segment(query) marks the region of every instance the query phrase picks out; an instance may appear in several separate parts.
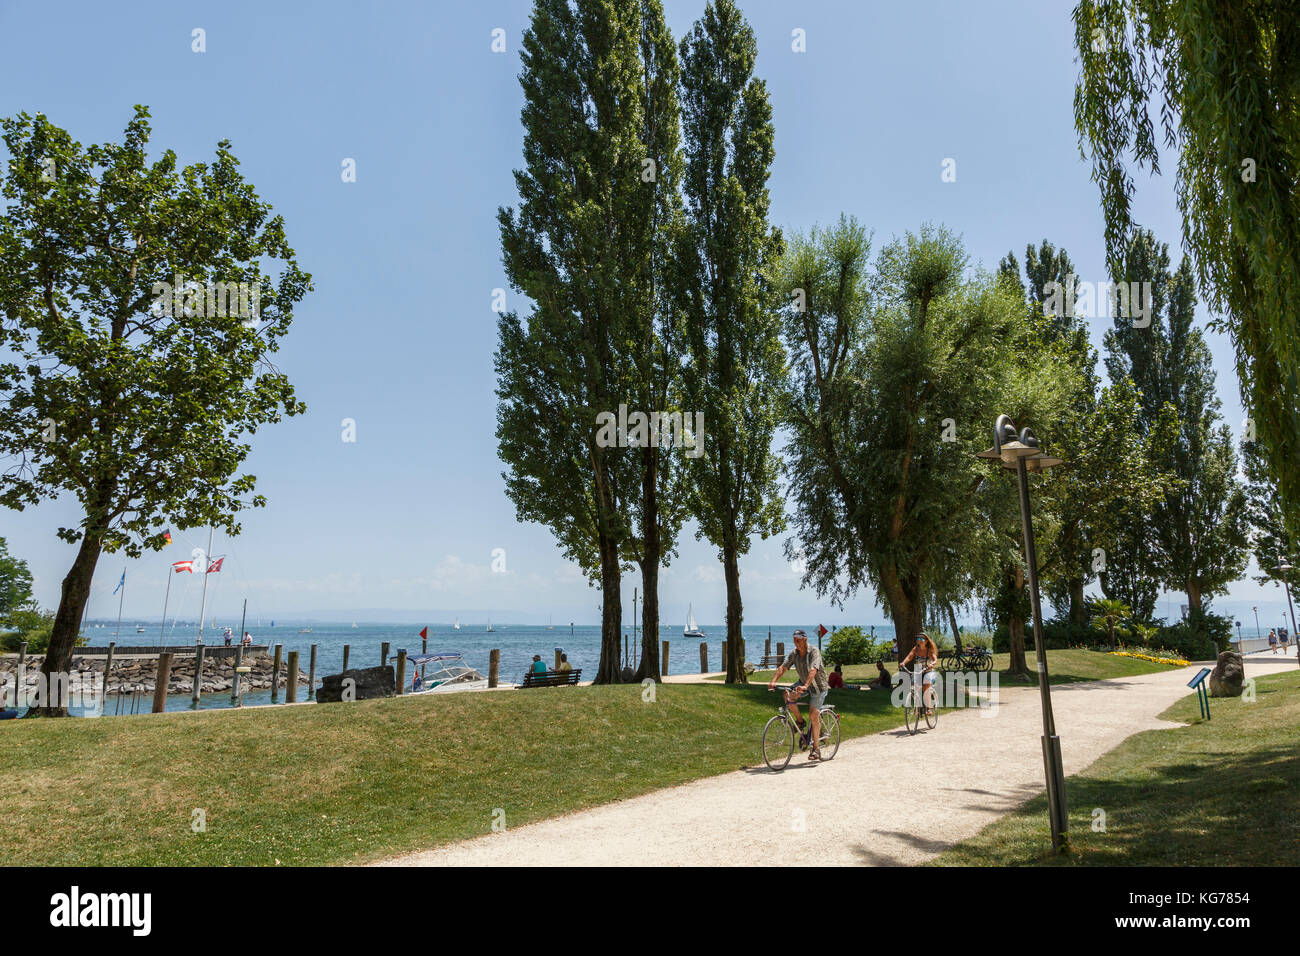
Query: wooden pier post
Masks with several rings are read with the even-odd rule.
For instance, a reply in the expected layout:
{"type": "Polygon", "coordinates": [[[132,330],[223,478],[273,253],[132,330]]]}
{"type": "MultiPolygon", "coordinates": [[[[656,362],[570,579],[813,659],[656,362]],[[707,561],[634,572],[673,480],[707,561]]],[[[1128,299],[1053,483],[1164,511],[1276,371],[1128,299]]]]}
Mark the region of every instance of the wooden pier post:
{"type": "Polygon", "coordinates": [[[784,662],[786,656],[783,642],[777,642],[777,656],[780,657],[782,662],[784,662]]]}
{"type": "Polygon", "coordinates": [[[112,640],[108,646],[108,651],[106,657],[106,661],[102,684],[102,696],[106,702],[109,677],[112,665],[116,642],[112,640]]]}
{"type": "Polygon", "coordinates": [[[16,672],[15,697],[15,707],[22,707],[22,702],[21,696],[25,690],[25,664],[28,642],[24,641],[20,643],[19,654],[16,672]]]}
{"type": "Polygon", "coordinates": [[[398,649],[396,665],[396,692],[399,696],[405,693],[406,675],[407,653],[405,649],[398,649]]]}
{"type": "Polygon", "coordinates": [[[558,671],[560,666],[561,660],[560,662],[561,653],[560,649],[557,647],[554,652],[554,665],[553,670],[558,671]]]}
{"type": "Polygon", "coordinates": [[[670,642],[663,639],[661,653],[661,676],[667,676],[669,672],[668,667],[670,642]]]}
{"type": "Polygon", "coordinates": [[[390,652],[390,642],[384,641],[381,645],[381,666],[386,666],[388,657],[390,652]]]}
{"type": "Polygon", "coordinates": [[[770,630],[769,635],[765,642],[764,657],[771,657],[771,641],[770,630]]]}
{"type": "Polygon", "coordinates": [[[238,704],[240,695],[240,685],[241,675],[238,669],[243,666],[243,647],[242,643],[236,648],[235,664],[233,670],[231,689],[231,705],[238,704]]]}
{"type": "Polygon", "coordinates": [[[500,649],[491,649],[489,657],[489,665],[488,686],[490,689],[498,687],[498,682],[500,655],[500,649]]]}
{"type": "Polygon", "coordinates": [[[297,691],[299,667],[299,650],[290,650],[287,656],[287,682],[285,699],[286,703],[295,703],[297,699],[297,691]]]}
{"type": "Polygon", "coordinates": [[[343,648],[342,669],[343,673],[347,671],[350,651],[350,644],[344,644],[343,648]]]}
{"type": "Polygon", "coordinates": [[[198,645],[196,649],[193,681],[192,698],[192,704],[196,707],[200,704],[201,696],[201,685],[205,653],[205,649],[204,645],[198,645]]]}
{"type": "Polygon", "coordinates": [[[273,704],[278,702],[279,692],[279,676],[281,668],[283,644],[276,644],[274,648],[272,679],[272,696],[271,701],[273,704]]]}
{"type": "Polygon", "coordinates": [[[699,650],[700,658],[700,673],[708,673],[708,659],[707,642],[701,642],[699,650]]]}
{"type": "Polygon", "coordinates": [[[313,643],[310,647],[309,672],[309,688],[306,696],[310,700],[314,699],[314,684],[317,660],[317,645],[313,643]]]}
{"type": "Polygon", "coordinates": [[[173,657],[173,652],[162,652],[159,657],[152,711],[154,713],[162,713],[165,709],[165,702],[173,657]]]}

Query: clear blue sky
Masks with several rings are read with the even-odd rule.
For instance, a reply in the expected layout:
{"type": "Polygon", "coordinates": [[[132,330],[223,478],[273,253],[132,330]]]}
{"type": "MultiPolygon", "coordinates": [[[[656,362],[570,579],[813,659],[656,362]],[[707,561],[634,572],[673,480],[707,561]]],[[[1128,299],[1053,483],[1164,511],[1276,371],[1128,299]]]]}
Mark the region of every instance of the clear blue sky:
{"type": "MultiPolygon", "coordinates": [[[[504,286],[494,211],[515,201],[512,171],[520,162],[519,44],[530,3],[50,3],[4,0],[0,4],[0,114],[42,111],[84,143],[118,138],[136,102],[153,110],[154,149],[175,148],[182,163],[207,160],[219,139],[230,138],[247,176],[286,219],[290,240],[315,282],[279,357],[309,413],[258,434],[249,463],[270,506],[245,516],[243,536],[213,548],[230,556],[213,590],[214,611],[227,619],[246,595],[253,616],[351,617],[358,609],[406,610],[435,620],[491,614],[499,620],[598,622],[599,594],[561,558],[545,528],[517,523],[503,489],[495,443],[493,288],[504,286]],[[357,421],[357,443],[341,442],[342,419],[357,421]],[[357,183],[341,182],[343,159],[356,159],[357,183]],[[492,30],[506,30],[506,54],[491,52],[492,30]],[[206,30],[206,53],[191,52],[193,28],[206,30]],[[490,569],[495,548],[505,549],[506,574],[490,569]]],[[[974,260],[992,269],[1004,253],[1046,238],[1068,249],[1083,280],[1105,280],[1099,201],[1072,129],[1072,1],[796,4],[742,1],[759,41],[758,73],[769,83],[776,123],[776,157],[771,184],[773,221],[789,232],[855,214],[883,240],[932,220],[962,233],[974,260]],[[957,162],[957,182],[941,183],[941,163],[950,156],[957,162]],[[792,52],[791,31],[806,31],[807,52],[792,52]]],[[[885,622],[888,617],[865,592],[842,613],[802,591],[776,540],[757,543],[742,565],[747,622],[885,622]]],[[[74,552],[53,531],[77,517],[72,505],[57,501],[23,513],[0,512],[0,535],[32,565],[40,601],[52,607],[74,552]]],[[[197,529],[138,563],[105,554],[97,572],[92,616],[116,614],[109,592],[127,567],[126,616],[157,617],[168,564],[207,542],[197,529]]],[[[678,560],[661,577],[664,621],[680,623],[691,601],[702,624],[722,621],[725,595],[719,562],[689,529],[678,560]]],[[[1169,178],[1140,187],[1136,217],[1177,251],[1181,236],[1169,178]]],[[[1276,622],[1281,592],[1243,582],[1218,607],[1276,622]]],[[[1227,343],[1212,337],[1226,419],[1239,432],[1242,416],[1227,343]]],[[[702,0],[668,0],[670,26],[679,38],[704,8],[702,0]]],[[[184,614],[197,616],[197,578],[176,578],[184,614]]],[[[1179,595],[1159,607],[1176,617],[1179,595]]]]}

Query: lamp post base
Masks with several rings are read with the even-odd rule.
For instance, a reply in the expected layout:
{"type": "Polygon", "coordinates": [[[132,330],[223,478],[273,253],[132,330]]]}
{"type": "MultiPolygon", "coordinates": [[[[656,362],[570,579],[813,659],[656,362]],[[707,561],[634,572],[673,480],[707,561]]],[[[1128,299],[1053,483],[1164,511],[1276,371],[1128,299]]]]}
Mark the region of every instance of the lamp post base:
{"type": "Polygon", "coordinates": [[[1053,735],[1040,737],[1043,752],[1052,838],[1053,851],[1058,854],[1068,852],[1068,815],[1059,736],[1053,735]]]}

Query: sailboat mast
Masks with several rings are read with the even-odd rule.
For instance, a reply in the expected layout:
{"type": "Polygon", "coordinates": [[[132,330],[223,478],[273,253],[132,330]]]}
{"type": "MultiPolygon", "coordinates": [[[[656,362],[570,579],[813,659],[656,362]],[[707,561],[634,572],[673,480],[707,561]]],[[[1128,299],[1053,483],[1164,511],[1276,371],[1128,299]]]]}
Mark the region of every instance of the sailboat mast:
{"type": "Polygon", "coordinates": [[[211,553],[213,537],[213,528],[210,524],[210,532],[207,552],[205,553],[204,566],[204,575],[201,608],[199,631],[198,637],[201,644],[203,631],[206,608],[207,573],[211,560],[211,553]]]}

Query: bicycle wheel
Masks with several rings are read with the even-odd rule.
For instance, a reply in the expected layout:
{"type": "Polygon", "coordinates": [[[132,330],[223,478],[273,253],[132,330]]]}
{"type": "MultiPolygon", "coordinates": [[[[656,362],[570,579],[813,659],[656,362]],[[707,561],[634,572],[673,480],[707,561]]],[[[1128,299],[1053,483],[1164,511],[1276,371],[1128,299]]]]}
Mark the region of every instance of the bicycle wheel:
{"type": "Polygon", "coordinates": [[[819,714],[820,722],[819,747],[822,760],[830,760],[834,758],[840,744],[841,732],[838,714],[834,711],[823,711],[819,714]]]}
{"type": "Polygon", "coordinates": [[[934,729],[937,724],[938,714],[938,704],[935,691],[932,685],[925,689],[924,696],[924,700],[926,705],[925,712],[925,721],[929,729],[934,729]]]}
{"type": "Polygon", "coordinates": [[[780,713],[769,719],[764,730],[762,740],[762,752],[765,763],[774,771],[781,771],[787,766],[792,756],[795,743],[795,733],[790,722],[780,713]]]}
{"type": "Polygon", "coordinates": [[[982,656],[982,670],[987,672],[993,670],[994,661],[991,653],[982,656]]]}
{"type": "Polygon", "coordinates": [[[910,704],[911,696],[909,691],[909,702],[903,705],[903,711],[907,728],[911,734],[915,734],[918,730],[920,721],[920,710],[910,704]]]}

